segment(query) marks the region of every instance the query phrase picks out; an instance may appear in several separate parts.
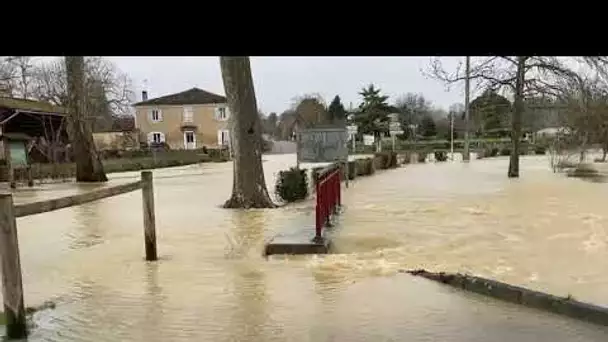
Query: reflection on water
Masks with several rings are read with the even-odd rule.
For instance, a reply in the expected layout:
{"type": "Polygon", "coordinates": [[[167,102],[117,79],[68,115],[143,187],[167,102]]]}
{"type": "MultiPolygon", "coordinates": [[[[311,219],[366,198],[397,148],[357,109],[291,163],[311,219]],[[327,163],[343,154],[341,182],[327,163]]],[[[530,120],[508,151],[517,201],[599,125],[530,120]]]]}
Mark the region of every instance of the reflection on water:
{"type": "MultiPolygon", "coordinates": [[[[36,305],[49,299],[60,298],[57,309],[36,314],[37,324],[30,341],[415,341],[486,341],[490,335],[493,341],[602,341],[608,330],[578,322],[468,294],[398,273],[404,267],[469,272],[563,295],[570,293],[577,299],[608,304],[605,288],[608,278],[602,268],[608,256],[607,214],[603,213],[608,187],[550,173],[546,159],[523,157],[521,179],[509,180],[506,176],[507,158],[472,161],[468,164],[454,163],[411,165],[354,181],[342,197],[346,209],[335,231],[336,254],[324,256],[275,257],[266,260],[261,257],[263,242],[275,232],[314,226],[311,201],[272,210],[235,211],[218,208],[231,192],[231,164],[205,164],[154,171],[159,251],[162,259],[156,263],[143,262],[143,229],[140,192],[134,192],[82,206],[18,219],[27,305],[36,305]]],[[[16,202],[30,201],[87,191],[94,187],[61,184],[16,194],[16,202]]],[[[277,172],[296,163],[293,155],[267,156],[264,165],[267,181],[272,188],[277,172]]],[[[113,184],[138,179],[138,172],[111,175],[113,184]]]]}
{"type": "Polygon", "coordinates": [[[103,203],[90,203],[74,207],[74,225],[70,226],[77,227],[73,232],[68,234],[68,238],[72,240],[69,246],[72,249],[77,249],[91,247],[103,242],[103,225],[105,224],[100,213],[103,209],[103,203]]]}

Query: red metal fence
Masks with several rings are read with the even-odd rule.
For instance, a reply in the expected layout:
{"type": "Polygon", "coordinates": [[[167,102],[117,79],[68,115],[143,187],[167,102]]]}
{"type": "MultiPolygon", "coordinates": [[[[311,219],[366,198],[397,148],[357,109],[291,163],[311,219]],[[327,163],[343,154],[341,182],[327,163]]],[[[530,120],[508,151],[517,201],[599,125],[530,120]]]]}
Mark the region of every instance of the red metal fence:
{"type": "Polygon", "coordinates": [[[330,169],[319,175],[316,186],[316,204],[315,213],[316,217],[315,226],[315,241],[322,241],[322,230],[326,223],[329,223],[332,214],[337,214],[339,206],[341,205],[341,170],[338,166],[334,168],[330,169]]]}

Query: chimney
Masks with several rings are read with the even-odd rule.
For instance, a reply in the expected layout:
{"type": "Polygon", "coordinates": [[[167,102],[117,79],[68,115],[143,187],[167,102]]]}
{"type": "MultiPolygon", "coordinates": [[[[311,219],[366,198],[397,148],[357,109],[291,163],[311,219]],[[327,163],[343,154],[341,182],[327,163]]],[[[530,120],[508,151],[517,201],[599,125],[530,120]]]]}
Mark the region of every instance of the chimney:
{"type": "Polygon", "coordinates": [[[148,86],[148,80],[146,79],[144,79],[142,83],[142,101],[147,101],[148,99],[148,90],[147,92],[148,86]]]}

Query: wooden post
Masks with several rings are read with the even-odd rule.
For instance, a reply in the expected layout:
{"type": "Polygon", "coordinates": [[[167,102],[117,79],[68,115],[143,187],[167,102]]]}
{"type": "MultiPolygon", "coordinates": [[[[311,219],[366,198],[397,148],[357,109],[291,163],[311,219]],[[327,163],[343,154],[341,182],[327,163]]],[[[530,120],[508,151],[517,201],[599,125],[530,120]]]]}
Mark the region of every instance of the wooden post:
{"type": "Polygon", "coordinates": [[[143,214],[145,245],[146,261],[154,261],[158,260],[157,253],[155,222],[154,201],[153,178],[152,171],[141,171],[142,188],[143,214]]]}
{"type": "Polygon", "coordinates": [[[23,294],[22,278],[16,221],[14,214],[13,200],[11,194],[0,194],[0,252],[2,268],[2,278],[5,320],[6,320],[6,333],[8,338],[15,339],[25,338],[27,334],[26,321],[23,294]]]}
{"type": "Polygon", "coordinates": [[[31,165],[27,165],[27,176],[28,184],[27,182],[28,187],[33,187],[34,185],[33,176],[32,167],[31,165]]]}
{"type": "Polygon", "coordinates": [[[8,174],[8,181],[11,189],[12,188],[16,188],[15,175],[12,160],[10,148],[10,143],[8,139],[4,139],[3,141],[4,151],[5,160],[8,174]]]}

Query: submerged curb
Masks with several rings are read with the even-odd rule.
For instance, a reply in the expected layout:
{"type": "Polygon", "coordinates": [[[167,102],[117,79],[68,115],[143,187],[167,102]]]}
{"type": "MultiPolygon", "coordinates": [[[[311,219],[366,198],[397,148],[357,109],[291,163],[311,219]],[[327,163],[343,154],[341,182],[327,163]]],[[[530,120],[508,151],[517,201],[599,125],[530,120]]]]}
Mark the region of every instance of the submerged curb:
{"type": "Polygon", "coordinates": [[[418,270],[402,270],[401,273],[406,273],[449,285],[453,287],[484,295],[505,301],[526,306],[601,325],[608,326],[608,308],[588,303],[578,301],[569,297],[560,297],[485,278],[457,273],[448,273],[442,272],[436,273],[420,269],[418,270]]]}

